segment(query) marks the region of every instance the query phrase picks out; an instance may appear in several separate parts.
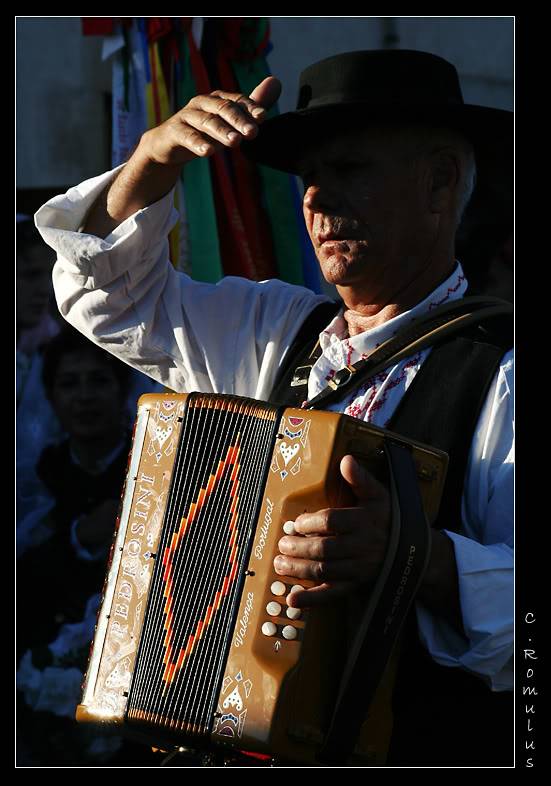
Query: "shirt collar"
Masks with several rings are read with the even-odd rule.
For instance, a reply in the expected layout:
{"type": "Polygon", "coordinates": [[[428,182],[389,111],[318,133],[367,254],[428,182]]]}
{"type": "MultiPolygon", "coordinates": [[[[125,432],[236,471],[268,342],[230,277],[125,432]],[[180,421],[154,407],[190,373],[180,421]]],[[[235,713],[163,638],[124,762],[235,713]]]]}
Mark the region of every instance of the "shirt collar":
{"type": "Polygon", "coordinates": [[[348,326],[341,310],[328,326],[320,335],[320,344],[323,354],[336,369],[348,364],[357,362],[368,355],[381,344],[393,336],[403,327],[414,319],[444,303],[459,299],[464,296],[467,289],[467,281],[459,261],[452,274],[422,301],[409,310],[368,331],[363,332],[352,337],[348,337],[348,326]]]}

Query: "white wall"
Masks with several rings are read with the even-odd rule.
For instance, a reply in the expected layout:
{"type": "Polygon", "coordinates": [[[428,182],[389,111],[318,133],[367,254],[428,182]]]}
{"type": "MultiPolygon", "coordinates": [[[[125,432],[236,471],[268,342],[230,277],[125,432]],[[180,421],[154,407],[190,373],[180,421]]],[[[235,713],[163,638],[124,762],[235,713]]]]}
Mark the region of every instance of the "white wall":
{"type": "Polygon", "coordinates": [[[108,123],[104,103],[104,94],[111,91],[111,64],[101,62],[101,38],[82,36],[80,17],[18,18],[16,24],[16,175],[18,188],[40,188],[77,183],[105,169],[111,159],[108,147],[108,123]]]}
{"type": "Polygon", "coordinates": [[[280,103],[281,112],[295,109],[299,72],[313,62],[337,53],[359,49],[384,48],[386,34],[392,30],[397,35],[394,44],[400,48],[428,51],[441,56],[453,63],[458,70],[465,102],[513,110],[514,17],[489,18],[433,17],[310,17],[271,17],[273,51],[268,58],[272,73],[282,79],[284,88],[280,103]]]}

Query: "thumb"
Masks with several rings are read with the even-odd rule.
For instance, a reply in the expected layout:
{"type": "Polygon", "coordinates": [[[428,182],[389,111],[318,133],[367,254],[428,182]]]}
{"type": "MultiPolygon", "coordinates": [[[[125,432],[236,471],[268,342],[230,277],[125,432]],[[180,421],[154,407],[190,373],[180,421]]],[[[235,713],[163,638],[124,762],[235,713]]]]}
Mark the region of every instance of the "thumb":
{"type": "Polygon", "coordinates": [[[350,487],[359,502],[364,502],[382,500],[386,497],[386,491],[383,485],[355,458],[351,455],[345,455],[341,461],[340,466],[341,475],[350,487]]]}
{"type": "Polygon", "coordinates": [[[282,87],[280,80],[273,76],[269,76],[262,81],[257,87],[256,86],[250,95],[251,99],[262,106],[266,109],[271,108],[273,104],[277,101],[280,95],[282,87]]]}

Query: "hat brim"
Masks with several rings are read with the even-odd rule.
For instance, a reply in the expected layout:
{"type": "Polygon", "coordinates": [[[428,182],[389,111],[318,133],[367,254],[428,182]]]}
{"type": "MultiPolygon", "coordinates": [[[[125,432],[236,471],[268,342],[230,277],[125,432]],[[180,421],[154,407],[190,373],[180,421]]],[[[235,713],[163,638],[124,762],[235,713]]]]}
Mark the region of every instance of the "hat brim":
{"type": "Polygon", "coordinates": [[[321,141],[339,133],[344,133],[357,128],[397,123],[404,124],[421,124],[452,128],[463,133],[473,143],[478,170],[478,179],[487,182],[493,177],[504,175],[503,166],[509,174],[505,179],[511,181],[513,160],[513,112],[474,105],[461,104],[442,107],[416,105],[409,107],[388,105],[377,106],[364,102],[340,102],[286,113],[272,118],[263,124],[256,139],[243,143],[242,150],[251,159],[260,164],[293,174],[299,174],[301,160],[305,154],[321,141]]]}

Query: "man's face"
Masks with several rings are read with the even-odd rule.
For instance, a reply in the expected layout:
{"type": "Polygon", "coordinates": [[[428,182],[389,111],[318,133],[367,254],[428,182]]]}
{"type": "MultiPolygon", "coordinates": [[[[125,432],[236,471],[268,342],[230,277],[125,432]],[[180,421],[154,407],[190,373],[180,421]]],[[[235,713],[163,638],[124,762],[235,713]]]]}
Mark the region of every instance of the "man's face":
{"type": "Polygon", "coordinates": [[[65,431],[71,436],[84,440],[103,438],[112,430],[120,431],[122,426],[121,416],[123,404],[123,397],[119,381],[110,362],[105,362],[94,352],[82,352],[72,351],[62,356],[56,371],[51,396],[53,408],[65,431]]]}
{"type": "Polygon", "coordinates": [[[402,284],[412,280],[423,267],[429,257],[434,237],[434,218],[428,207],[428,191],[426,174],[420,160],[400,141],[392,129],[379,129],[352,132],[324,143],[303,158],[300,171],[305,187],[303,207],[306,225],[324,276],[328,282],[338,286],[353,287],[374,295],[389,296],[402,284]]]}

